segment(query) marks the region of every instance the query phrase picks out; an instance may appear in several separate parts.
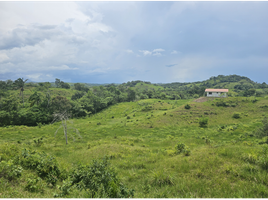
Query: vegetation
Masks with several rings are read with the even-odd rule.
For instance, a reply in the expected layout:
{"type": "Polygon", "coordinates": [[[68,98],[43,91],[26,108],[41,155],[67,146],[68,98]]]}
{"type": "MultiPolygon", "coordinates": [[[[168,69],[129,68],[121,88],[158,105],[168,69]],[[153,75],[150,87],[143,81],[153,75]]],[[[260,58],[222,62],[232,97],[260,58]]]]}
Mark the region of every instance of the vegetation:
{"type": "MultiPolygon", "coordinates": [[[[191,94],[185,90],[175,96],[176,90],[167,88],[165,84],[158,85],[147,82],[135,81],[119,85],[91,86],[84,84],[75,85],[69,84],[71,89],[61,88],[53,88],[53,84],[44,83],[40,84],[24,83],[24,108],[22,96],[20,97],[20,88],[16,89],[11,81],[5,81],[1,95],[0,112],[1,122],[0,133],[0,193],[2,198],[113,198],[222,198],[267,198],[268,143],[268,124],[267,119],[268,99],[264,94],[260,96],[255,94],[249,97],[244,95],[225,98],[205,98],[205,102],[197,102],[190,98],[191,94]],[[63,134],[55,134],[59,127],[63,127],[63,134]],[[68,145],[66,145],[66,136],[68,136],[68,145]],[[185,109],[188,104],[191,109],[185,109]],[[237,113],[240,117],[234,117],[237,113]],[[69,137],[76,139],[71,141],[69,137]]],[[[235,76],[233,82],[229,81],[226,85],[240,81],[250,81],[235,76]]],[[[221,83],[216,77],[207,81],[221,83]]],[[[265,93],[265,88],[261,88],[265,93]]],[[[238,94],[243,94],[236,90],[238,94]]],[[[225,78],[220,76],[221,80],[225,78]]]]}

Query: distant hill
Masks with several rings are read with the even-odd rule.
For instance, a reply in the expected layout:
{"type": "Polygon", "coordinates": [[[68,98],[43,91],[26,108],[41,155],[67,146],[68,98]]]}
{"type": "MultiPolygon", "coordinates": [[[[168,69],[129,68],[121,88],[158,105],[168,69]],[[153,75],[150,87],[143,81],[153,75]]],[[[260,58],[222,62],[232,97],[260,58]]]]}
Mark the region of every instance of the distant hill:
{"type": "Polygon", "coordinates": [[[261,88],[267,88],[268,86],[265,82],[261,83],[258,83],[253,81],[247,77],[236,75],[230,75],[226,76],[222,75],[218,75],[217,77],[214,76],[208,79],[203,81],[193,82],[188,82],[182,83],[178,82],[163,84],[158,84],[164,87],[169,87],[174,88],[184,86],[190,87],[194,85],[201,87],[212,88],[218,88],[237,89],[241,89],[239,90],[247,89],[256,88],[254,89],[261,88]]]}

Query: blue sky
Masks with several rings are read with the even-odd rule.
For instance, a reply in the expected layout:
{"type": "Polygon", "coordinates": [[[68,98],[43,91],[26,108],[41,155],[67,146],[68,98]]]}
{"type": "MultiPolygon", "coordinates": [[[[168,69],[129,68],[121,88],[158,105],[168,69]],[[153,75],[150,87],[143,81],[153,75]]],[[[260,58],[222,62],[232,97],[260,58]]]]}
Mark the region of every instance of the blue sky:
{"type": "Polygon", "coordinates": [[[69,2],[50,2],[14,2],[0,1],[0,80],[15,79],[22,77],[35,81],[47,81],[54,82],[56,77],[66,82],[107,83],[120,83],[135,80],[149,81],[155,83],[188,82],[206,80],[212,76],[237,74],[242,76],[246,76],[259,83],[268,82],[268,2],[192,2],[160,1],[152,2],[148,1],[128,2],[69,2]]]}

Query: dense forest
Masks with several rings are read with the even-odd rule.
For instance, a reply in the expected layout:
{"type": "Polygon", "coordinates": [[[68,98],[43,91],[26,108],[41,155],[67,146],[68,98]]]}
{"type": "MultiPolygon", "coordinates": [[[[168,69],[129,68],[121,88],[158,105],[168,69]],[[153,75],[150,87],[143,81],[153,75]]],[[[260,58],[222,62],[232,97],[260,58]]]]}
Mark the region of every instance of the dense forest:
{"type": "Polygon", "coordinates": [[[130,102],[142,99],[150,99],[173,100],[197,98],[204,95],[205,88],[225,88],[229,89],[228,96],[255,96],[260,97],[268,94],[268,86],[265,82],[261,83],[257,83],[246,77],[235,75],[226,76],[220,75],[201,82],[183,83],[153,84],[149,82],[138,80],[120,84],[90,85],[89,84],[77,83],[72,84],[56,79],[54,83],[44,82],[34,83],[19,77],[16,81],[8,80],[0,82],[0,126],[15,125],[23,125],[34,126],[40,124],[48,123],[52,122],[56,113],[61,113],[66,111],[70,117],[75,118],[85,117],[98,112],[112,105],[122,102],[130,102]]]}

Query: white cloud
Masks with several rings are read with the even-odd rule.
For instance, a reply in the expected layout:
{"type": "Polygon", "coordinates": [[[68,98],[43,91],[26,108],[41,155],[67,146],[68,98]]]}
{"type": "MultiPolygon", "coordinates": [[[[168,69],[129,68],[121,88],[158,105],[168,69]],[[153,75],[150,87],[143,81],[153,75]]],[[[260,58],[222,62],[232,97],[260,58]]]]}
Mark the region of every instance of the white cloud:
{"type": "Polygon", "coordinates": [[[131,50],[129,49],[125,51],[128,53],[135,53],[131,50]]]}
{"type": "Polygon", "coordinates": [[[179,53],[175,50],[174,50],[170,53],[172,54],[176,54],[179,53]]]}
{"type": "Polygon", "coordinates": [[[78,68],[70,68],[70,67],[66,65],[63,65],[59,66],[51,66],[43,69],[48,70],[78,70],[78,68]]]}
{"type": "Polygon", "coordinates": [[[161,52],[166,50],[160,48],[158,49],[154,49],[153,52],[161,52]]]}
{"type": "Polygon", "coordinates": [[[57,25],[63,23],[68,19],[72,19],[86,20],[90,18],[78,10],[78,5],[74,2],[60,2],[62,1],[57,2],[55,1],[51,2],[47,2],[35,1],[28,2],[22,1],[24,2],[0,2],[0,19],[6,19],[4,20],[0,20],[0,29],[8,30],[12,30],[20,24],[25,25],[36,24],[57,25]]]}
{"type": "Polygon", "coordinates": [[[157,52],[152,55],[154,56],[162,56],[162,54],[158,52],[157,52]]]}
{"type": "Polygon", "coordinates": [[[0,63],[5,61],[9,60],[9,58],[5,53],[1,53],[0,51],[0,63]]]}
{"type": "Polygon", "coordinates": [[[140,50],[138,51],[142,52],[144,56],[151,55],[153,53],[147,50],[140,50]]]}

